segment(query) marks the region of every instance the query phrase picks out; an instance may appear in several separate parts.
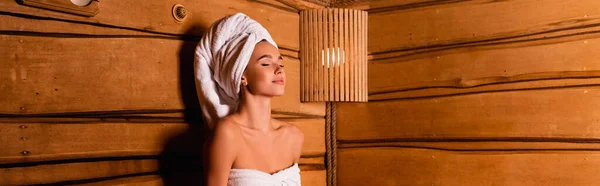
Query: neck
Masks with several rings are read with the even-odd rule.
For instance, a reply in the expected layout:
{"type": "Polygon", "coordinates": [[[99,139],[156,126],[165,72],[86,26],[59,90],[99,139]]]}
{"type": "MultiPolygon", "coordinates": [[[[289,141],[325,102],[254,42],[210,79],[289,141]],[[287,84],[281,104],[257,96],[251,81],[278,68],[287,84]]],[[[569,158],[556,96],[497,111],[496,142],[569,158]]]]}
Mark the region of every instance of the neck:
{"type": "Polygon", "coordinates": [[[271,122],[271,98],[269,97],[252,95],[248,93],[244,93],[241,99],[238,110],[238,114],[243,123],[239,123],[249,128],[251,128],[265,132],[272,130],[271,122]]]}

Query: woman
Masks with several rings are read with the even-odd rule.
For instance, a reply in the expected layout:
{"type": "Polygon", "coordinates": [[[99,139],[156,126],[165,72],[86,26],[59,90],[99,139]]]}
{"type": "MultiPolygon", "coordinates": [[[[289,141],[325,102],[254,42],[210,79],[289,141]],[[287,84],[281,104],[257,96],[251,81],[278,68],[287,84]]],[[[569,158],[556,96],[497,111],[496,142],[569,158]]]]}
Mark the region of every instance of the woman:
{"type": "Polygon", "coordinates": [[[203,37],[196,50],[195,65],[197,89],[205,120],[212,130],[212,134],[207,144],[207,151],[208,161],[206,165],[207,186],[215,186],[294,185],[300,185],[299,167],[297,163],[300,157],[303,140],[303,133],[293,125],[273,119],[271,115],[271,97],[284,95],[285,75],[283,60],[274,41],[263,26],[241,13],[223,18],[212,24],[210,29],[203,37]]]}

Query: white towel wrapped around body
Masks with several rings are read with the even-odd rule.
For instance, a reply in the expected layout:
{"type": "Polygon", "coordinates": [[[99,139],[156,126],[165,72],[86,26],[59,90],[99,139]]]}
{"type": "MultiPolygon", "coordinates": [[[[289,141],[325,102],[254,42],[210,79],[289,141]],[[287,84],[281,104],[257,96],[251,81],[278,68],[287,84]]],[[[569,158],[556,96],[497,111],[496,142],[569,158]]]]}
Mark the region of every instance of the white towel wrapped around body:
{"type": "Polygon", "coordinates": [[[239,96],[241,80],[242,75],[247,65],[256,44],[263,40],[267,41],[274,46],[278,46],[264,27],[254,20],[242,13],[238,13],[233,15],[225,17],[213,23],[209,29],[203,36],[196,48],[195,52],[194,65],[197,92],[204,119],[208,126],[212,129],[218,120],[236,111],[239,101],[239,96]]]}
{"type": "Polygon", "coordinates": [[[275,173],[271,174],[257,170],[251,169],[231,169],[229,175],[227,186],[301,186],[301,179],[300,170],[297,162],[295,164],[287,168],[275,173]]]}

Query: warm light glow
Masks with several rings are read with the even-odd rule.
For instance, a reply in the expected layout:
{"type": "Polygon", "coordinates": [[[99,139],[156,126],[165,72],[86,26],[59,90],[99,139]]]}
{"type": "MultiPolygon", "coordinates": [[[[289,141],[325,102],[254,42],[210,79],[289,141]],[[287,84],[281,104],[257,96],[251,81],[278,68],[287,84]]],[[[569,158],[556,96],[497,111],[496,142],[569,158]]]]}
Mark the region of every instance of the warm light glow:
{"type": "Polygon", "coordinates": [[[339,48],[329,48],[321,51],[321,57],[322,65],[327,67],[328,68],[335,66],[340,66],[344,64],[345,62],[345,55],[344,51],[339,48]]]}
{"type": "Polygon", "coordinates": [[[368,102],[367,59],[367,39],[368,13],[364,11],[358,10],[329,8],[324,9],[316,9],[304,10],[300,12],[300,53],[301,69],[300,100],[303,102],[322,101],[339,102],[368,102]]]}

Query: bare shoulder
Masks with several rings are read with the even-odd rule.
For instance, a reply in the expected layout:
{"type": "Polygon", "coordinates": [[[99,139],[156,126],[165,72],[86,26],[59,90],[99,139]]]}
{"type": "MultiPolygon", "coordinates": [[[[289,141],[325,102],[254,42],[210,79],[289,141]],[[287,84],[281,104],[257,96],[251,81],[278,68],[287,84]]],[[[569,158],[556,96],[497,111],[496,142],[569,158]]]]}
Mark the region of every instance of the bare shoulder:
{"type": "Polygon", "coordinates": [[[230,119],[226,117],[222,119],[216,124],[212,134],[212,137],[213,141],[219,141],[228,143],[230,142],[232,143],[236,141],[241,136],[241,132],[238,126],[230,119]]]}
{"type": "Polygon", "coordinates": [[[274,119],[272,119],[280,125],[282,130],[290,137],[292,141],[302,143],[304,140],[304,135],[302,131],[296,126],[287,122],[274,119]]]}

